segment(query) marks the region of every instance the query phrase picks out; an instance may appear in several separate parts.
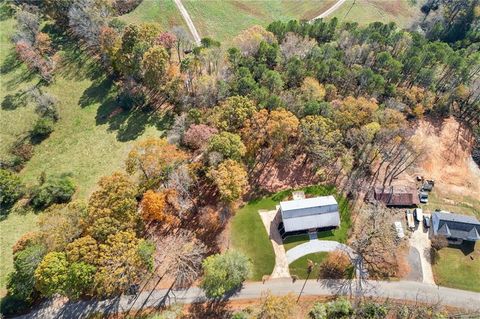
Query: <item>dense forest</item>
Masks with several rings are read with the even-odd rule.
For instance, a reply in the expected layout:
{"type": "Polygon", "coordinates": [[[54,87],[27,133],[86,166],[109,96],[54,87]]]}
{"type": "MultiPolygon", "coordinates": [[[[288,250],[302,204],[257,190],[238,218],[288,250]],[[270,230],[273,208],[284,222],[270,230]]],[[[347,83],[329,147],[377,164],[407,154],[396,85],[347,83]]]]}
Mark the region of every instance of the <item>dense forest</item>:
{"type": "MultiPolygon", "coordinates": [[[[7,305],[16,311],[40,298],[60,294],[73,298],[115,296],[153,276],[174,278],[172,287],[185,287],[196,281],[202,271],[202,259],[218,251],[215,239],[242,198],[263,192],[257,178],[266,166],[284,166],[299,158],[305,174],[317,181],[340,182],[349,198],[359,198],[370,184],[388,185],[418,159],[424,150],[412,137],[416,119],[427,117],[443,118],[453,115],[480,135],[480,3],[476,0],[430,0],[422,7],[423,17],[411,30],[401,30],[394,24],[375,23],[362,27],[355,23],[339,24],[335,18],[330,20],[274,22],[267,27],[255,26],[241,32],[227,45],[206,37],[195,47],[184,29],[163,30],[156,24],[125,24],[115,17],[134,8],[136,1],[78,0],[17,1],[10,6],[18,25],[13,40],[17,56],[31,71],[39,74],[42,80],[22,94],[7,96],[1,107],[14,108],[28,100],[34,101],[39,118],[32,131],[32,137],[41,141],[53,131],[57,120],[56,98],[46,92],[49,84],[55,81],[56,66],[61,58],[55,53],[62,42],[76,43],[82,52],[96,59],[99,67],[114,83],[118,92],[116,102],[124,110],[161,114],[171,121],[167,136],[138,141],[125,160],[125,171],[102,178],[87,202],[70,202],[76,187],[67,175],[53,180],[41,175],[37,186],[25,186],[17,175],[34,148],[29,140],[13,146],[14,161],[2,161],[0,177],[2,214],[8,214],[9,209],[22,198],[41,213],[38,231],[25,234],[13,248],[15,269],[9,279],[7,305]]],[[[203,287],[215,298],[239,283],[230,281],[220,288],[215,285],[220,279],[208,274],[228,263],[237,263],[240,281],[246,278],[249,263],[240,256],[215,255],[203,261],[203,287]]]]}

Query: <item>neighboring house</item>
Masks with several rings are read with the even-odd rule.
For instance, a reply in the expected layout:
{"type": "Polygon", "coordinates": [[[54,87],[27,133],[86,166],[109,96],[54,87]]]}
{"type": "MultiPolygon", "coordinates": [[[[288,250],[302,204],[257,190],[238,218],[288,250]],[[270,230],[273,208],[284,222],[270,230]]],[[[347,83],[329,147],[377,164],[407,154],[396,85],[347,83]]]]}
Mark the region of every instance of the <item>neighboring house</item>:
{"type": "Polygon", "coordinates": [[[333,196],[321,196],[323,197],[318,197],[303,199],[299,199],[281,202],[279,208],[282,219],[282,223],[279,230],[283,237],[284,237],[290,234],[306,232],[310,230],[316,230],[329,228],[330,229],[338,227],[340,224],[340,219],[338,203],[333,196]]]}
{"type": "Polygon", "coordinates": [[[388,207],[412,207],[416,206],[420,204],[417,190],[413,187],[399,186],[389,186],[385,187],[374,187],[370,192],[368,198],[370,202],[380,202],[384,204],[388,207]]]}
{"type": "Polygon", "coordinates": [[[434,212],[431,218],[433,235],[437,235],[444,236],[448,239],[453,240],[458,240],[475,241],[480,240],[480,222],[475,217],[445,212],[434,212]]]}

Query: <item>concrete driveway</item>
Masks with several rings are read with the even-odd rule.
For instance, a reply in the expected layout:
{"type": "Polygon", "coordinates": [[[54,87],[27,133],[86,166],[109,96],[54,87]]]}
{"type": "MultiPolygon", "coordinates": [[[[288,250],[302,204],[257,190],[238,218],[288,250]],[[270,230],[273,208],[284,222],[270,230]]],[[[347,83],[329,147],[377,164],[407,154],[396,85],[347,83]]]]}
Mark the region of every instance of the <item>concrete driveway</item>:
{"type": "Polygon", "coordinates": [[[335,241],[331,241],[321,240],[316,239],[299,245],[291,249],[286,252],[286,258],[289,264],[302,257],[309,254],[320,252],[331,252],[336,250],[340,250],[345,252],[349,255],[351,259],[355,259],[355,255],[350,247],[335,241]]]}
{"type": "Polygon", "coordinates": [[[431,242],[428,236],[428,230],[423,228],[423,223],[419,223],[418,227],[412,234],[410,238],[410,245],[418,251],[420,260],[421,271],[423,276],[422,281],[424,283],[435,285],[432,268],[431,261],[431,242]]]}
{"type": "Polygon", "coordinates": [[[281,218],[280,214],[278,210],[274,210],[270,211],[260,210],[259,212],[260,216],[268,234],[272,244],[275,255],[275,266],[273,271],[271,275],[270,274],[270,279],[279,278],[286,278],[290,277],[289,269],[285,251],[280,233],[278,231],[278,226],[280,222],[281,218]]]}

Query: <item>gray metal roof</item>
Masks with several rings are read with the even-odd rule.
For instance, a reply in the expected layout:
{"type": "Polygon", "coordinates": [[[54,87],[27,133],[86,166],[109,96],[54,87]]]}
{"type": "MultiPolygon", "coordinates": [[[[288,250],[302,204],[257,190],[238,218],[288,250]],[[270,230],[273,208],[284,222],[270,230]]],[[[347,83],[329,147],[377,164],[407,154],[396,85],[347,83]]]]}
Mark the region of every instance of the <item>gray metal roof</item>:
{"type": "Polygon", "coordinates": [[[338,204],[333,196],[325,196],[319,197],[298,200],[286,201],[280,203],[280,209],[284,226],[286,232],[316,228],[331,227],[337,227],[340,223],[340,219],[338,210],[338,204]]]}
{"type": "Polygon", "coordinates": [[[448,237],[475,241],[480,239],[480,223],[475,217],[451,213],[439,212],[433,212],[432,217],[433,231],[435,235],[440,235],[448,237]]]}
{"type": "Polygon", "coordinates": [[[280,206],[283,211],[294,210],[308,208],[323,206],[333,205],[337,205],[337,202],[334,197],[330,195],[331,196],[322,196],[318,197],[287,201],[280,202],[280,206]]]}

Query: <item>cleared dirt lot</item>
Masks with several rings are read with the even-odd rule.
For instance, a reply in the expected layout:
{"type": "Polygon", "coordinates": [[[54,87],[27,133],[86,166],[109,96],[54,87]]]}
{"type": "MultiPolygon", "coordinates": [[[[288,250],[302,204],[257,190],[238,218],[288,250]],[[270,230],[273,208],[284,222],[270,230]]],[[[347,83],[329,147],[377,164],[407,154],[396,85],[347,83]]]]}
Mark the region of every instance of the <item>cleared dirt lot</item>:
{"type": "Polygon", "coordinates": [[[424,145],[424,155],[416,167],[411,169],[401,180],[408,181],[415,181],[415,176],[420,175],[426,178],[435,180],[435,186],[430,198],[429,204],[424,207],[427,211],[439,208],[456,212],[477,215],[480,219],[480,169],[473,161],[471,154],[474,140],[470,131],[452,117],[442,121],[429,121],[423,120],[419,121],[415,133],[415,139],[424,145]]]}

